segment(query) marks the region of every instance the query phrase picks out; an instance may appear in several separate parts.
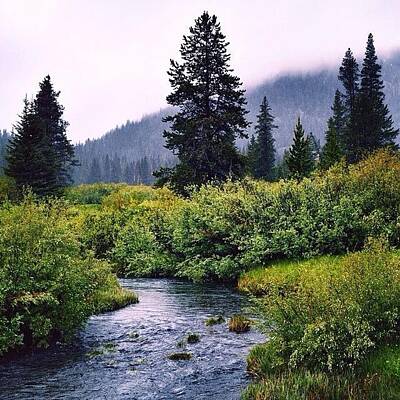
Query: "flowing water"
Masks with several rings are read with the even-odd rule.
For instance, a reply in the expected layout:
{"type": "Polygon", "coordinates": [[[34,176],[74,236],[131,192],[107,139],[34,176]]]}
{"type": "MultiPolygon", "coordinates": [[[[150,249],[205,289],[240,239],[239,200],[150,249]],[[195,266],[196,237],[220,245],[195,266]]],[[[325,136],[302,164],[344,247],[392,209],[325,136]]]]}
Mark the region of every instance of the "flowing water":
{"type": "Polygon", "coordinates": [[[0,399],[131,399],[149,400],[162,399],[239,399],[241,390],[248,382],[245,359],[250,347],[263,340],[262,335],[254,330],[243,334],[229,332],[226,324],[207,326],[203,323],[208,317],[220,314],[227,318],[234,313],[240,312],[246,304],[245,298],[230,289],[219,286],[203,285],[171,280],[137,279],[124,279],[121,284],[139,294],[140,302],[117,311],[90,318],[73,345],[60,346],[20,357],[0,366],[0,399]],[[176,344],[191,331],[200,334],[200,342],[193,344],[187,344],[185,348],[178,348],[176,344]],[[190,360],[173,361],[168,358],[168,354],[185,350],[193,355],[190,360]]]}

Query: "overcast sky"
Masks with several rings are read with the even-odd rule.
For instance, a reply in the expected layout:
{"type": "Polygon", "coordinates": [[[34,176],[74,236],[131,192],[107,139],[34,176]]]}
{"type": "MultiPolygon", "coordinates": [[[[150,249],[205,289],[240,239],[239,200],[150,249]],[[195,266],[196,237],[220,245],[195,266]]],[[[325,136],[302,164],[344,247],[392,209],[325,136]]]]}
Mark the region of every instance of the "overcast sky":
{"type": "Polygon", "coordinates": [[[0,128],[10,129],[21,109],[24,96],[36,93],[39,81],[47,74],[51,75],[56,89],[61,91],[60,100],[66,109],[65,118],[70,122],[69,137],[75,142],[102,135],[108,130],[128,119],[136,120],[145,114],[158,110],[166,105],[165,98],[169,91],[167,72],[170,58],[177,58],[182,35],[186,34],[195,17],[205,10],[218,16],[224,32],[231,44],[232,65],[247,87],[286,71],[302,71],[338,64],[348,46],[357,54],[363,53],[368,33],[373,31],[379,55],[383,56],[400,47],[400,0],[156,0],[0,0],[0,128]]]}

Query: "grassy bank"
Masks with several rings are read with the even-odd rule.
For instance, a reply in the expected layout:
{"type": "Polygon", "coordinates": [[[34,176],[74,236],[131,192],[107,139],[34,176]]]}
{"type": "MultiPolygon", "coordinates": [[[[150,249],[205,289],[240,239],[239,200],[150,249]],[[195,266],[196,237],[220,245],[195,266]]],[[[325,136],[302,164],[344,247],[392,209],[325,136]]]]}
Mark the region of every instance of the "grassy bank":
{"type": "Polygon", "coordinates": [[[268,342],[252,349],[248,358],[248,370],[256,380],[243,394],[243,399],[355,399],[400,399],[400,349],[398,345],[400,336],[400,253],[388,249],[378,241],[373,241],[365,251],[340,257],[327,256],[300,262],[282,262],[246,273],[238,280],[240,289],[254,296],[255,310],[260,318],[260,327],[269,337],[268,342]]]}

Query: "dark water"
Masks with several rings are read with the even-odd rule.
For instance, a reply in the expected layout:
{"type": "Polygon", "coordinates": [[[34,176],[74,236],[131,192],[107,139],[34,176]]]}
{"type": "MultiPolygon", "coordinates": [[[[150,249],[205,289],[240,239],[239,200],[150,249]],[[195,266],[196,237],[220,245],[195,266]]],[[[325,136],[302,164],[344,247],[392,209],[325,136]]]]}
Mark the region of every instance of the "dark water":
{"type": "Polygon", "coordinates": [[[141,303],[114,312],[92,317],[73,345],[60,347],[21,357],[0,366],[0,399],[163,399],[239,399],[241,389],[249,382],[245,370],[245,359],[250,346],[262,341],[263,337],[255,331],[239,335],[228,331],[226,324],[205,327],[204,320],[211,315],[221,314],[226,317],[242,309],[245,299],[229,289],[216,286],[202,286],[189,283],[169,280],[128,279],[122,281],[123,285],[136,291],[141,303]],[[189,332],[200,333],[200,342],[186,346],[186,351],[193,353],[190,361],[172,361],[167,358],[168,354],[179,350],[176,343],[189,332]]]}

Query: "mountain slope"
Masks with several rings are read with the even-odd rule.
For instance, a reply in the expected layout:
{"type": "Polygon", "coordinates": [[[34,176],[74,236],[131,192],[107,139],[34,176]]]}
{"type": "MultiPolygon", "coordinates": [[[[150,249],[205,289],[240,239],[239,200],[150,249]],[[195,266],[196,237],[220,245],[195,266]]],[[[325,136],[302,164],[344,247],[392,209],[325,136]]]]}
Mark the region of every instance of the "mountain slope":
{"type": "MultiPolygon", "coordinates": [[[[326,124],[331,112],[330,108],[332,103],[335,90],[340,87],[337,77],[337,69],[325,70],[310,73],[283,75],[273,80],[268,81],[247,90],[246,96],[248,100],[249,120],[254,122],[262,97],[266,95],[271,106],[273,114],[279,127],[275,133],[276,143],[279,152],[291,145],[293,128],[297,117],[300,116],[306,132],[312,132],[315,136],[323,141],[326,124]]],[[[129,122],[109,132],[99,139],[89,140],[83,144],[77,146],[77,156],[86,167],[86,171],[78,171],[76,180],[83,181],[92,157],[104,158],[107,154],[111,157],[117,157],[128,160],[137,160],[144,157],[157,159],[161,165],[167,160],[171,160],[172,154],[163,147],[164,141],[161,135],[166,126],[161,120],[170,110],[166,110],[144,117],[140,122],[129,122]]],[[[400,52],[382,61],[385,85],[386,99],[395,122],[395,126],[400,126],[400,52]]],[[[245,140],[238,143],[239,147],[245,147],[245,140]]],[[[249,133],[254,129],[251,127],[249,133]]]]}

